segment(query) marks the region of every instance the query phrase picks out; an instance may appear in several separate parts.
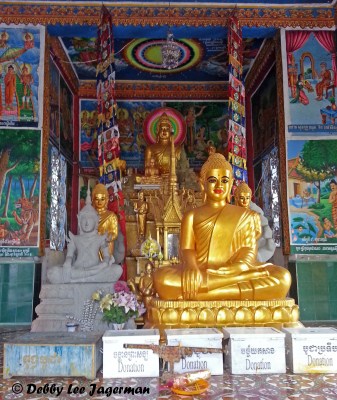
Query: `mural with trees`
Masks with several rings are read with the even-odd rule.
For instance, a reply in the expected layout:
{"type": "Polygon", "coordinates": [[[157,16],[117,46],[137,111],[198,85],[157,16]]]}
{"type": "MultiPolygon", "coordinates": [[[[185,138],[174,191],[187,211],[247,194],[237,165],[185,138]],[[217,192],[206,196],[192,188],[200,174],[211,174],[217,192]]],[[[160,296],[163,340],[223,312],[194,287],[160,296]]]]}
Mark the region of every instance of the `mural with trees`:
{"type": "Polygon", "coordinates": [[[291,225],[291,245],[304,244],[316,245],[317,251],[324,252],[329,252],[325,244],[337,244],[337,238],[337,141],[333,140],[299,140],[301,141],[290,140],[288,143],[288,193],[289,209],[291,225]],[[317,246],[324,244],[324,249],[317,246]]]}
{"type": "Polygon", "coordinates": [[[0,256],[8,255],[15,256],[15,254],[4,250],[4,247],[11,246],[20,246],[37,247],[39,238],[38,229],[39,222],[40,186],[40,164],[41,132],[36,130],[2,129],[0,132],[0,245],[2,246],[0,256]]]}

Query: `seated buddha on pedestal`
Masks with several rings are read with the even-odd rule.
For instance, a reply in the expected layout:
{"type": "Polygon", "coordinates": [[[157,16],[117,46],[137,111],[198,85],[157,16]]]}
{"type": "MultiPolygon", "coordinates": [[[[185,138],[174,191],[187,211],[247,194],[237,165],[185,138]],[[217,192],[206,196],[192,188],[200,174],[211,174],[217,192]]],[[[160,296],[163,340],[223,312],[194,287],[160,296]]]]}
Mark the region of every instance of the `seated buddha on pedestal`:
{"type": "Polygon", "coordinates": [[[137,183],[146,184],[160,184],[161,182],[160,173],[159,175],[159,170],[156,165],[155,160],[154,158],[151,158],[148,166],[145,167],[145,175],[143,176],[138,176],[136,177],[136,181],[137,183]]]}
{"type": "Polygon", "coordinates": [[[202,187],[205,193],[205,202],[202,206],[193,209],[184,215],[181,226],[180,243],[181,265],[158,268],[154,273],[154,285],[160,299],[167,300],[195,300],[199,301],[216,300],[261,300],[284,299],[289,289],[291,282],[290,273],[284,268],[270,264],[262,264],[256,261],[257,251],[257,243],[261,230],[260,218],[258,214],[247,209],[229,204],[229,199],[233,182],[233,175],[232,168],[223,155],[216,153],[210,155],[202,167],[200,175],[202,187]]]}

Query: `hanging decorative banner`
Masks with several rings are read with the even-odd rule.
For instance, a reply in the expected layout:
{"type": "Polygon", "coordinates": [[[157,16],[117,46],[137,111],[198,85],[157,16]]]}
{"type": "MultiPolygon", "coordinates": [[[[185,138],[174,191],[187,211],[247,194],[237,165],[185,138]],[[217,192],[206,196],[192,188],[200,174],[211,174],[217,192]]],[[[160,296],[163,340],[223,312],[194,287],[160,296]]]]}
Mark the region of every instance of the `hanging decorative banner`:
{"type": "Polygon", "coordinates": [[[245,89],[242,81],[243,65],[243,50],[242,31],[237,17],[233,15],[229,18],[228,27],[228,43],[229,65],[229,125],[228,156],[228,160],[233,166],[234,181],[233,192],[241,181],[247,182],[246,149],[245,126],[245,89]]]}
{"type": "MultiPolygon", "coordinates": [[[[109,196],[108,209],[116,213],[118,217],[120,228],[126,239],[126,225],[124,207],[124,200],[121,182],[122,173],[126,168],[126,163],[119,158],[120,153],[119,140],[119,130],[116,117],[117,105],[115,95],[115,77],[114,54],[114,47],[112,21],[111,15],[107,8],[103,6],[101,14],[101,21],[98,30],[98,46],[97,84],[96,88],[98,105],[98,156],[100,176],[99,182],[106,186],[109,196]]],[[[121,279],[126,279],[125,268],[121,279]]]]}

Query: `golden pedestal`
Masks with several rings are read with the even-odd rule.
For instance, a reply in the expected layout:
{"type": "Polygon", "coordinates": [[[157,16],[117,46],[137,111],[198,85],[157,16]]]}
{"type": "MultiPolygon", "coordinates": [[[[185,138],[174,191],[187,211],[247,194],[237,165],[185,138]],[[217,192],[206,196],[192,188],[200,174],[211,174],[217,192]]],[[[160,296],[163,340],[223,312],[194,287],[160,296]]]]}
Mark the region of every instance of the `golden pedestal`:
{"type": "Polygon", "coordinates": [[[148,312],[149,318],[144,325],[147,327],[155,327],[161,329],[171,328],[204,327],[246,326],[272,326],[278,328],[285,326],[295,326],[299,324],[299,310],[298,306],[293,299],[257,301],[242,301],[238,300],[216,301],[189,301],[179,300],[175,301],[161,300],[157,298],[152,298],[149,304],[148,312]]]}

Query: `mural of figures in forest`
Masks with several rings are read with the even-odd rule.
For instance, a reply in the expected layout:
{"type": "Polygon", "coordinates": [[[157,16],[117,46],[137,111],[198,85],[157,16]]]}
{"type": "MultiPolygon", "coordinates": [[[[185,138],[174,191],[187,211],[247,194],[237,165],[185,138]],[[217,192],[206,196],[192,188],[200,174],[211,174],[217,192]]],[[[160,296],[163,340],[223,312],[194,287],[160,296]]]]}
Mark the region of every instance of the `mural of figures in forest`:
{"type": "Polygon", "coordinates": [[[37,127],[39,122],[39,77],[38,70],[41,71],[41,55],[44,51],[42,40],[42,32],[43,28],[36,28],[19,25],[0,25],[0,126],[14,126],[37,127]]]}
{"type": "Polygon", "coordinates": [[[274,144],[277,133],[278,115],[275,111],[277,108],[277,99],[276,95],[277,91],[276,82],[276,68],[274,65],[266,76],[258,89],[252,97],[252,113],[253,135],[254,157],[257,158],[264,152],[274,144]]]}
{"type": "Polygon", "coordinates": [[[288,61],[284,65],[284,76],[288,76],[288,85],[284,85],[285,111],[287,129],[290,136],[314,136],[318,134],[337,135],[337,111],[336,100],[337,70],[335,52],[335,31],[283,31],[283,59],[288,61]]]}
{"type": "Polygon", "coordinates": [[[59,140],[60,134],[60,109],[59,111],[60,105],[60,74],[57,68],[52,61],[50,64],[50,75],[49,77],[50,83],[50,137],[57,145],[59,140]]]}
{"type": "Polygon", "coordinates": [[[29,256],[36,255],[39,242],[40,166],[41,133],[37,130],[26,130],[4,129],[0,131],[0,256],[15,257],[29,256]]]}
{"type": "Polygon", "coordinates": [[[288,202],[289,208],[292,250],[298,253],[328,253],[335,252],[337,248],[337,155],[337,140],[289,140],[288,145],[287,159],[288,167],[288,202]]]}
{"type": "Polygon", "coordinates": [[[59,121],[60,125],[60,144],[64,154],[72,158],[73,146],[73,97],[72,93],[63,79],[61,77],[60,82],[60,117],[59,121]]]}
{"type": "Polygon", "coordinates": [[[80,103],[80,162],[82,167],[92,169],[98,168],[99,165],[98,160],[97,127],[97,101],[91,100],[81,100],[80,103]]]}

